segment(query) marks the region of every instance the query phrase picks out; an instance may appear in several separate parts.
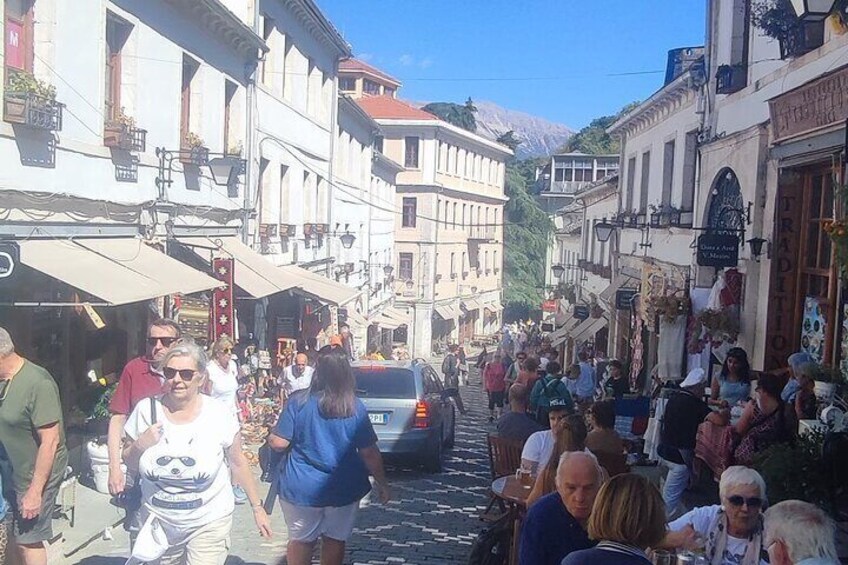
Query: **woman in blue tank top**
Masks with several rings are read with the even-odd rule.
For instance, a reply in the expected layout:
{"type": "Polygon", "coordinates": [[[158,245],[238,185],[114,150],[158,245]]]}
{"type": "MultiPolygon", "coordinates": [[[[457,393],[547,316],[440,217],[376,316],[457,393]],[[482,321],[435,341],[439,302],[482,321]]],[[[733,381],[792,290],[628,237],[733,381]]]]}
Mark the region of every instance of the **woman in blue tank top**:
{"type": "Polygon", "coordinates": [[[741,402],[745,402],[750,397],[750,366],[746,352],[741,348],[732,348],[728,352],[720,374],[713,377],[711,385],[711,397],[709,404],[714,406],[731,407],[741,402]]]}

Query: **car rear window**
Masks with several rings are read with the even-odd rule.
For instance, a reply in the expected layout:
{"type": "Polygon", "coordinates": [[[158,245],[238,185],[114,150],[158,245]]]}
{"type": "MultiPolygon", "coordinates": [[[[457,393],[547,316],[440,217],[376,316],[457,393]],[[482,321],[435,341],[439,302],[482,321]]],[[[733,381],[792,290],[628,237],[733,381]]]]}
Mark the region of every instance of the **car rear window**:
{"type": "Polygon", "coordinates": [[[356,381],[357,396],[368,398],[391,398],[410,399],[417,398],[413,371],[398,368],[372,369],[354,368],[353,370],[356,381]]]}

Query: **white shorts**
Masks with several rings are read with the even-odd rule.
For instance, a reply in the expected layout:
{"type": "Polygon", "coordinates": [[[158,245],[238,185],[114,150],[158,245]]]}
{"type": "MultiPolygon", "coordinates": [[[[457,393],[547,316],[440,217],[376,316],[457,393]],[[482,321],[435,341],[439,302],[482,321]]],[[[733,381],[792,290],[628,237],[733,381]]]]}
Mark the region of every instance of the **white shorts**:
{"type": "Polygon", "coordinates": [[[301,542],[311,543],[323,536],[339,541],[345,541],[351,536],[359,506],[359,501],[343,507],[310,507],[295,505],[281,499],[280,501],[284,517],[289,533],[289,539],[301,542]]]}

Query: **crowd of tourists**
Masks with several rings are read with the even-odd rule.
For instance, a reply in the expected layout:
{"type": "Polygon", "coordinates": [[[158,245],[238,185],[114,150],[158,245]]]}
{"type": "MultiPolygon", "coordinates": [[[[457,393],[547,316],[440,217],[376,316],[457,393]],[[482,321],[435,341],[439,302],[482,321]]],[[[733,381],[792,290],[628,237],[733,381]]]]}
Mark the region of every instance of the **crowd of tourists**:
{"type": "Polygon", "coordinates": [[[714,565],[752,565],[767,563],[817,565],[837,563],[834,522],[819,508],[803,501],[786,501],[769,508],[766,482],[751,465],[755,455],[777,443],[794,441],[798,421],[814,411],[810,361],[804,353],[790,357],[791,377],[785,384],[774,374],[760,374],[755,385],[745,350],[730,348],[722,367],[709,383],[705,370],[696,368],[677,383],[658,384],[666,401],[659,432],[658,458],[667,473],[661,489],[642,475],[630,471],[627,451],[642,446],[616,431],[616,401],[631,398],[631,383],[618,360],[594,360],[590,350],[578,351],[576,362],[563,366],[557,353],[543,340],[538,345],[529,341],[516,351],[513,340],[505,340],[482,364],[482,385],[487,394],[490,421],[496,421],[497,437],[522,444],[520,474],[534,477],[519,540],[520,565],[568,565],[674,563],[674,553],[688,555],[690,562],[714,565]],[[704,422],[732,426],[734,441],[731,465],[721,474],[718,504],[687,509],[682,498],[691,483],[698,427],[704,422]]]}
{"type": "MultiPolygon", "coordinates": [[[[109,490],[127,513],[124,523],[131,535],[130,563],[202,565],[223,564],[228,556],[235,504],[250,503],[258,537],[273,536],[266,507],[277,500],[262,501],[256,479],[243,452],[240,400],[246,380],[236,366],[233,341],[225,335],[206,349],[183,335],[178,323],[162,318],[148,325],[145,353],[126,364],[110,401],[109,446],[109,490]]],[[[309,565],[315,545],[321,544],[322,564],[341,564],[361,498],[373,489],[368,476],[374,476],[377,499],[386,502],[390,495],[376,438],[363,403],[356,398],[350,351],[342,332],[321,349],[304,350],[293,355],[292,363],[260,385],[286,402],[267,442],[272,449],[288,454],[272,471],[273,492],[279,500],[288,531],[287,562],[292,565],[309,565]]],[[[53,538],[52,523],[54,504],[68,464],[58,384],[47,371],[17,353],[10,333],[0,327],[0,465],[3,495],[0,499],[0,563],[4,562],[8,538],[10,555],[25,565],[47,565],[46,543],[53,538]]]]}

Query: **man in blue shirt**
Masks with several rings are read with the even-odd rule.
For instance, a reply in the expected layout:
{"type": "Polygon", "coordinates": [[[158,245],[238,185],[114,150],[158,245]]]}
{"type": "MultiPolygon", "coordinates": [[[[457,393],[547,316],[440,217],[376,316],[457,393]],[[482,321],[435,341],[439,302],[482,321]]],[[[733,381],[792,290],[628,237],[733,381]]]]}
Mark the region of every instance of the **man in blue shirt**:
{"type": "Polygon", "coordinates": [[[594,455],[586,452],[565,452],[560,459],[556,479],[556,491],[541,498],[530,507],[522,527],[519,554],[519,565],[558,565],[570,552],[591,548],[596,544],[589,539],[586,526],[594,501],[603,479],[603,473],[594,455]]]}
{"type": "Polygon", "coordinates": [[[588,361],[588,356],[585,351],[581,351],[578,356],[580,371],[580,375],[576,384],[577,399],[575,400],[579,403],[590,401],[593,399],[596,385],[595,374],[595,370],[588,361]]]}

